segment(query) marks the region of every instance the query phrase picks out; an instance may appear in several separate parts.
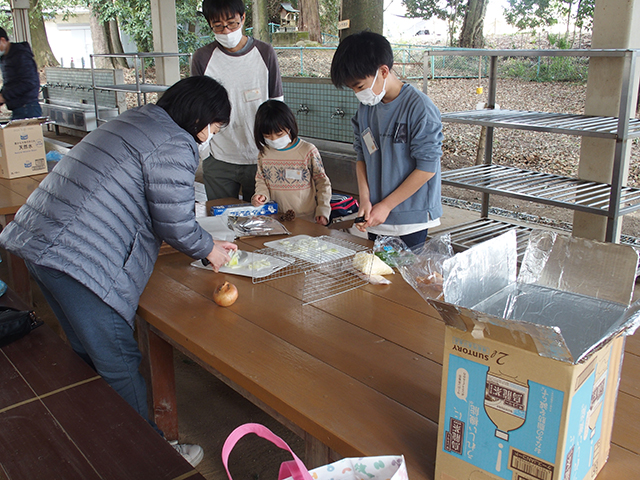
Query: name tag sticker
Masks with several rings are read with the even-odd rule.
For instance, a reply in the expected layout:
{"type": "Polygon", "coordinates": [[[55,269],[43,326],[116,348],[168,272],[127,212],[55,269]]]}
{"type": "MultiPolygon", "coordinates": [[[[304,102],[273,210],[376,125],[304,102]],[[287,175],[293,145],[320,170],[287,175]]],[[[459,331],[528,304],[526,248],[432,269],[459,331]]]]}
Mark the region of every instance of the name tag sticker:
{"type": "Polygon", "coordinates": [[[294,180],[301,180],[302,178],[302,173],[300,170],[286,169],[285,174],[287,179],[294,180]]]}
{"type": "Polygon", "coordinates": [[[260,89],[253,89],[249,90],[243,91],[244,95],[245,102],[249,102],[259,100],[261,99],[261,93],[260,89]]]}
{"type": "Polygon", "coordinates": [[[370,128],[367,128],[362,134],[362,139],[364,142],[367,148],[370,155],[379,149],[378,148],[372,134],[370,128]]]}

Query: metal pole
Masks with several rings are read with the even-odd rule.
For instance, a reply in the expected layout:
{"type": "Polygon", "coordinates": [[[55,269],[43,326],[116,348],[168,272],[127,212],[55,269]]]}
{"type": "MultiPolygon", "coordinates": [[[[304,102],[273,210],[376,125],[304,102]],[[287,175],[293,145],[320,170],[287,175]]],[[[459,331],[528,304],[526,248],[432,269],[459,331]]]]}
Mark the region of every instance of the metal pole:
{"type": "MultiPolygon", "coordinates": [[[[497,56],[490,56],[489,79],[488,92],[487,109],[495,109],[497,77],[497,56]]],[[[486,139],[484,159],[484,164],[489,166],[492,162],[493,136],[494,127],[487,127],[486,132],[486,139]]],[[[489,204],[490,196],[487,192],[482,194],[481,216],[484,218],[488,217],[489,211],[489,204]]]]}
{"type": "Polygon", "coordinates": [[[623,69],[620,106],[619,109],[617,133],[612,175],[610,200],[605,240],[609,242],[618,242],[619,238],[619,218],[621,195],[621,190],[623,186],[625,174],[627,169],[624,165],[629,146],[628,129],[630,119],[629,116],[634,111],[632,104],[633,93],[632,89],[635,82],[632,81],[636,68],[637,51],[631,51],[627,53],[623,69]]]}

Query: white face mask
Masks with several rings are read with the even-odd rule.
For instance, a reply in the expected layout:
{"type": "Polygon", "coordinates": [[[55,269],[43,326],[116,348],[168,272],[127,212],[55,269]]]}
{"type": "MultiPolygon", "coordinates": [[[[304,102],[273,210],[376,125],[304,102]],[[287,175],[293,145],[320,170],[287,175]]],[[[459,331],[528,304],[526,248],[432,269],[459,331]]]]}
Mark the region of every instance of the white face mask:
{"type": "Polygon", "coordinates": [[[243,36],[242,29],[242,23],[238,29],[227,34],[217,33],[214,34],[215,38],[222,46],[226,48],[231,49],[235,48],[241,41],[243,36]]]}
{"type": "Polygon", "coordinates": [[[200,144],[198,146],[200,154],[202,154],[206,152],[209,147],[210,142],[215,133],[211,132],[210,123],[207,127],[208,131],[208,134],[207,139],[200,144]]]}
{"type": "Polygon", "coordinates": [[[383,87],[381,93],[376,95],[373,91],[372,88],[375,83],[377,79],[378,74],[380,70],[378,69],[375,76],[373,81],[371,87],[367,88],[355,93],[356,96],[361,103],[369,106],[373,106],[379,103],[382,99],[386,93],[386,77],[384,80],[383,87]]]}
{"type": "Polygon", "coordinates": [[[284,136],[277,138],[274,140],[272,140],[265,138],[265,141],[268,146],[272,148],[280,150],[285,148],[291,143],[291,139],[289,135],[285,134],[284,136]]]}

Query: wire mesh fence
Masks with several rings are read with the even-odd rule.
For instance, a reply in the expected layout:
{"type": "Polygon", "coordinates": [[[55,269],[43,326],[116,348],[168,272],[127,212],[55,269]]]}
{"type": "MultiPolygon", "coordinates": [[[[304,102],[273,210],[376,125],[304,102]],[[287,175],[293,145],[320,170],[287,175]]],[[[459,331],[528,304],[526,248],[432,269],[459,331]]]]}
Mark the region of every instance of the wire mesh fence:
{"type": "MultiPolygon", "coordinates": [[[[458,56],[454,54],[456,49],[451,49],[452,54],[427,55],[428,51],[437,47],[410,46],[394,46],[394,72],[399,78],[409,80],[422,80],[426,75],[426,79],[485,78],[489,73],[489,56],[458,56]]],[[[548,57],[533,56],[529,57],[499,57],[497,62],[498,76],[505,78],[519,78],[526,81],[551,82],[565,81],[572,82],[586,82],[589,62],[588,57],[548,57]]],[[[277,54],[282,76],[329,77],[331,63],[336,47],[274,47],[277,54]]],[[[442,50],[441,46],[436,49],[442,50]]]]}

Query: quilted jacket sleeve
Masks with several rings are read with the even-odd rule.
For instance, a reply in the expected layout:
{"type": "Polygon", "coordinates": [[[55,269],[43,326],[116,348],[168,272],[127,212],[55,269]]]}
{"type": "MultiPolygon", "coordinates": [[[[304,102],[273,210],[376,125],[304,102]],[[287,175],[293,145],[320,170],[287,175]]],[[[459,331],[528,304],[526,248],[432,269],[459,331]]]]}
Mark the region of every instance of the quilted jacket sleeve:
{"type": "Polygon", "coordinates": [[[143,165],[143,171],[145,183],[145,191],[154,230],[159,237],[174,248],[194,258],[205,258],[213,248],[213,241],[211,235],[201,228],[195,219],[195,196],[194,187],[195,173],[198,163],[198,153],[192,145],[174,138],[161,144],[147,158],[143,165]]]}

